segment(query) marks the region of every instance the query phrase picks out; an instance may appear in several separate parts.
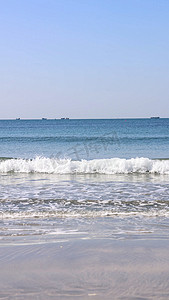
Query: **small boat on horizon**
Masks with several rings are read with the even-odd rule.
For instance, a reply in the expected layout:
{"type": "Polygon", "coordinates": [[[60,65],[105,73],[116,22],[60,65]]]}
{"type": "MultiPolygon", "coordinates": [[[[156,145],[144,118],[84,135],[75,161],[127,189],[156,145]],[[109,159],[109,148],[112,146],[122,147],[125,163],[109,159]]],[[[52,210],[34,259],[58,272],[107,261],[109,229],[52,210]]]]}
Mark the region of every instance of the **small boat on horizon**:
{"type": "Polygon", "coordinates": [[[42,120],[47,120],[47,118],[42,118],[42,120]]]}
{"type": "Polygon", "coordinates": [[[20,120],[20,118],[16,118],[16,120],[20,120]]]}
{"type": "Polygon", "coordinates": [[[151,117],[150,119],[159,119],[161,117],[157,116],[153,116],[155,117],[151,117]]]}

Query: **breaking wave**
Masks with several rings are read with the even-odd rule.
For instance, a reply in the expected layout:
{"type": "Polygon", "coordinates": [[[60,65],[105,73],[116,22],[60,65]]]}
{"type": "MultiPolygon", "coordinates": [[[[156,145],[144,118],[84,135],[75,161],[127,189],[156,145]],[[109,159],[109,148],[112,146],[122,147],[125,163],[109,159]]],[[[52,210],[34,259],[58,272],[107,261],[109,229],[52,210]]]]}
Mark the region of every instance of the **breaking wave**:
{"type": "Polygon", "coordinates": [[[104,159],[84,160],[78,161],[74,161],[70,159],[59,159],[55,158],[35,157],[37,158],[27,160],[25,159],[6,159],[0,160],[0,173],[6,173],[10,172],[21,173],[38,173],[61,174],[92,174],[96,173],[101,174],[124,174],[137,173],[144,174],[146,173],[169,174],[169,160],[150,160],[152,159],[142,157],[138,158],[124,159],[118,158],[104,159]]]}

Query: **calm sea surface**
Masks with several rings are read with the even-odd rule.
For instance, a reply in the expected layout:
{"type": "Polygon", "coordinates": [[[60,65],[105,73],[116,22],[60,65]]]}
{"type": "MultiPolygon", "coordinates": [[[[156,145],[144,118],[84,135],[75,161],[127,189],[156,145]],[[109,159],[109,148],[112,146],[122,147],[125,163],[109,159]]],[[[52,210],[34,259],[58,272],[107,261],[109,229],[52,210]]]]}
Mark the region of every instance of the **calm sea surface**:
{"type": "Polygon", "coordinates": [[[65,238],[74,238],[79,236],[85,238],[114,238],[118,239],[133,238],[165,238],[169,236],[169,119],[141,119],[95,120],[68,120],[0,120],[0,238],[2,244],[19,242],[30,241],[30,243],[37,242],[55,241],[65,238]]]}

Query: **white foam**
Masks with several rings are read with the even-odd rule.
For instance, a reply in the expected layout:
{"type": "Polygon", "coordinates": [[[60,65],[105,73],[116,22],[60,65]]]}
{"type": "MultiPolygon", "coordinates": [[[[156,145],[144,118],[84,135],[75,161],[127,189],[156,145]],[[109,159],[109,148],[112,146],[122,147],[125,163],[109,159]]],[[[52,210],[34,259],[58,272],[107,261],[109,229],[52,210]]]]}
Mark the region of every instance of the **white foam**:
{"type": "MultiPolygon", "coordinates": [[[[15,219],[20,220],[31,220],[36,218],[36,224],[34,221],[34,226],[36,226],[40,219],[40,221],[43,219],[53,220],[57,218],[68,219],[95,218],[102,217],[100,218],[107,217],[119,217],[123,218],[128,217],[162,217],[169,217],[169,213],[168,209],[163,208],[165,209],[156,210],[158,209],[142,210],[142,211],[138,209],[134,211],[121,211],[115,210],[115,211],[103,208],[102,210],[70,210],[70,209],[66,211],[56,211],[52,213],[47,211],[41,212],[8,212],[0,213],[0,218],[1,220],[5,220],[9,219],[10,221],[15,219]]],[[[18,226],[15,230],[15,228],[9,229],[13,231],[19,231],[18,226]]],[[[54,234],[52,230],[50,234],[54,234]]],[[[45,229],[44,228],[45,232],[47,231],[46,227],[45,229]]],[[[41,229],[41,233],[43,231],[42,227],[41,229]]],[[[62,231],[60,234],[63,233],[62,231]]],[[[68,231],[71,232],[71,230],[68,231]]],[[[8,226],[9,228],[9,223],[8,226]]]]}
{"type": "Polygon", "coordinates": [[[12,159],[0,161],[0,172],[3,173],[11,172],[26,173],[30,173],[69,174],[92,174],[96,173],[103,174],[119,174],[138,173],[142,174],[146,173],[169,174],[169,160],[153,160],[143,157],[139,158],[123,159],[117,158],[105,159],[101,159],[74,161],[70,159],[58,159],[41,157],[37,157],[31,160],[19,159],[12,159]]]}

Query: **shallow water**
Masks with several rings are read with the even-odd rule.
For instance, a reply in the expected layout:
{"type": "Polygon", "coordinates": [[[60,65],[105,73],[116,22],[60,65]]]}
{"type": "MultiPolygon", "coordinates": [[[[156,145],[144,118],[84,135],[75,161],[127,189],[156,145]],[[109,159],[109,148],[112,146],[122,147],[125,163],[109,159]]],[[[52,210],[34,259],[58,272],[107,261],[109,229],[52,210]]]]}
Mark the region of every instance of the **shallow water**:
{"type": "Polygon", "coordinates": [[[169,189],[168,176],[154,175],[135,175],[101,175],[97,174],[93,175],[67,175],[45,174],[19,174],[1,174],[0,196],[1,200],[0,223],[0,233],[1,243],[9,241],[19,241],[24,237],[29,237],[31,241],[53,241],[64,237],[71,238],[75,236],[81,235],[85,238],[140,238],[167,238],[169,233],[169,189]]]}
{"type": "Polygon", "coordinates": [[[12,120],[0,121],[0,181],[0,234],[1,244],[18,242],[23,243],[25,239],[31,243],[52,242],[64,238],[69,239],[80,236],[86,239],[108,238],[121,239],[168,238],[169,220],[169,162],[168,158],[169,134],[169,119],[152,120],[148,119],[136,120],[12,120]]]}

